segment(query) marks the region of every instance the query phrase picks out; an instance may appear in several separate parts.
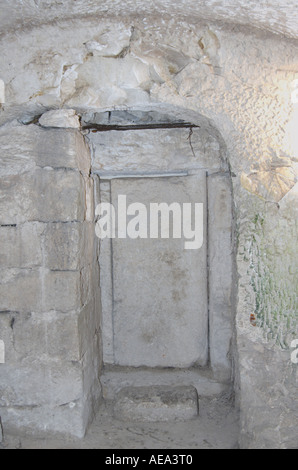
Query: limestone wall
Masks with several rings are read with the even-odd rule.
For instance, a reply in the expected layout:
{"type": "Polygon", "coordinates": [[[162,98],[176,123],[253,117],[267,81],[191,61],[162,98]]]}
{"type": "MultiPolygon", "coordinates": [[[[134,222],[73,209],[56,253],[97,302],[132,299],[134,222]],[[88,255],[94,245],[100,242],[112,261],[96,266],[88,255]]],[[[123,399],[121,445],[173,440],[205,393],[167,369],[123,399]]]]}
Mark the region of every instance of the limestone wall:
{"type": "MultiPolygon", "coordinates": [[[[1,66],[0,77],[5,83],[5,100],[0,113],[1,125],[16,118],[27,124],[51,108],[61,107],[74,109],[79,114],[117,109],[170,110],[177,116],[207,127],[211,125],[216,128],[231,169],[237,233],[237,263],[234,282],[238,284],[236,322],[237,355],[235,362],[237,401],[241,414],[241,445],[247,447],[294,447],[297,443],[297,416],[296,393],[297,365],[291,362],[291,340],[298,337],[295,273],[296,259],[296,213],[294,209],[297,204],[295,167],[297,160],[297,105],[294,100],[298,66],[298,46],[296,41],[262,32],[222,24],[168,20],[162,14],[159,18],[108,20],[102,22],[97,18],[63,22],[4,36],[0,44],[1,66]]],[[[39,298],[34,286],[44,279],[39,273],[52,278],[49,285],[54,285],[59,275],[53,270],[44,248],[38,248],[42,232],[45,242],[55,216],[56,205],[64,204],[63,194],[55,201],[57,194],[52,188],[69,187],[69,178],[73,183],[65,222],[78,221],[84,225],[84,209],[77,200],[84,187],[84,179],[79,171],[65,172],[65,163],[54,171],[44,168],[34,170],[41,175],[36,179],[32,171],[21,174],[18,160],[13,174],[3,177],[2,187],[6,197],[3,225],[22,224],[22,227],[5,227],[5,238],[13,239],[6,232],[23,230],[22,238],[33,232],[37,248],[27,277],[20,277],[20,289],[28,288],[28,294],[22,299],[24,312],[35,310],[39,298]],[[45,180],[49,192],[42,207],[36,200],[40,178],[45,180]],[[9,189],[13,182],[24,191],[30,191],[30,197],[25,202],[9,189]]],[[[5,310],[18,311],[21,301],[14,296],[10,286],[11,275],[18,279],[16,270],[29,268],[25,249],[22,253],[22,265],[5,267],[5,295],[0,297],[5,310]]],[[[42,299],[45,311],[74,309],[75,305],[68,305],[66,295],[51,297],[51,289],[42,299]]],[[[24,138],[31,142],[30,132],[44,132],[34,126],[23,126],[24,138]]],[[[73,270],[68,288],[76,292],[79,271],[73,270]]],[[[12,320],[13,314],[0,314],[6,325],[12,320]]],[[[11,334],[12,328],[5,327],[5,335],[11,334]]],[[[76,306],[81,308],[82,300],[79,295],[76,306]]]]}
{"type": "Polygon", "coordinates": [[[1,153],[0,188],[0,253],[1,271],[0,294],[1,301],[0,324],[1,337],[5,345],[5,363],[1,365],[0,404],[2,422],[7,429],[13,427],[44,431],[58,431],[82,436],[93,412],[92,407],[100,395],[98,380],[100,368],[100,356],[99,332],[98,289],[89,282],[98,278],[94,271],[97,267],[93,219],[87,214],[92,212],[88,198],[90,182],[90,154],[82,136],[76,130],[42,129],[34,125],[27,126],[11,123],[0,129],[1,153]],[[98,363],[94,363],[94,357],[98,357],[98,363]],[[93,389],[96,384],[97,394],[93,389]]]}

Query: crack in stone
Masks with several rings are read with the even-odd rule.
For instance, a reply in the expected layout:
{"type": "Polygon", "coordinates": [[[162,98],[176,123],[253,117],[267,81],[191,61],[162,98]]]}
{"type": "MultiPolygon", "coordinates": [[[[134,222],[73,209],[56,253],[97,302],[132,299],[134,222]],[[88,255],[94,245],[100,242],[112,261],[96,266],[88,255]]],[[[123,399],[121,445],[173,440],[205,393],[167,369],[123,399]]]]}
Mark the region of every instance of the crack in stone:
{"type": "Polygon", "coordinates": [[[191,126],[190,129],[188,139],[192,153],[194,157],[195,159],[196,157],[192,143],[191,138],[193,134],[193,129],[191,126]]]}

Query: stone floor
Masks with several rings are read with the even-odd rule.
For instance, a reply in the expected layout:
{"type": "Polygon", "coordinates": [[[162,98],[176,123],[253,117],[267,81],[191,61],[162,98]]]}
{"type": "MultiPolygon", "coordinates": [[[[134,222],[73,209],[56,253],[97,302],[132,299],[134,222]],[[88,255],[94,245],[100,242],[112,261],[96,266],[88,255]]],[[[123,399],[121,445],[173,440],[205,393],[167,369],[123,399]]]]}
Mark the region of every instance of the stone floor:
{"type": "Polygon", "coordinates": [[[111,419],[111,414],[108,407],[101,409],[93,423],[90,427],[84,439],[68,439],[57,436],[49,438],[9,435],[4,434],[4,441],[0,445],[0,449],[238,449],[238,417],[228,397],[208,399],[200,399],[200,417],[185,422],[151,423],[141,423],[125,422],[115,419],[111,419]]]}

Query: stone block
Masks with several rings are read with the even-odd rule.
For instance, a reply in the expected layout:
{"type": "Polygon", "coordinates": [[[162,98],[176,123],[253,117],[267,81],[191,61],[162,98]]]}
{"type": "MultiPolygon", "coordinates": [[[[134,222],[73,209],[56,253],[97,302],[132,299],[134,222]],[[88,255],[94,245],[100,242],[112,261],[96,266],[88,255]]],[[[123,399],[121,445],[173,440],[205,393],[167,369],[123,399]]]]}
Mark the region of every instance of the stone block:
{"type": "Polygon", "coordinates": [[[6,103],[5,102],[5,84],[3,80],[1,78],[0,81],[0,104],[6,103]]]}
{"type": "Polygon", "coordinates": [[[45,113],[39,118],[39,124],[43,127],[66,128],[72,128],[79,129],[80,125],[79,118],[75,111],[71,109],[61,109],[59,110],[52,110],[45,113]]]}
{"type": "Polygon", "coordinates": [[[16,175],[32,171],[38,167],[65,168],[79,170],[86,174],[89,174],[90,168],[90,151],[84,140],[83,136],[77,131],[69,129],[44,129],[35,125],[30,125],[26,126],[17,124],[3,126],[0,130],[0,177],[16,175]]]}
{"type": "Polygon", "coordinates": [[[0,362],[0,364],[4,364],[9,360],[15,363],[16,352],[14,348],[13,333],[13,324],[15,320],[15,317],[19,315],[19,313],[6,311],[7,312],[1,311],[0,314],[0,336],[3,346],[4,357],[2,357],[3,361],[0,362]]]}
{"type": "MultiPolygon", "coordinates": [[[[203,204],[203,219],[199,222],[203,237],[203,245],[197,249],[185,249],[185,238],[173,238],[171,234],[168,238],[116,238],[112,240],[113,268],[113,323],[115,363],[122,366],[175,367],[183,368],[195,365],[205,366],[208,358],[208,316],[207,293],[206,188],[206,172],[200,171],[196,176],[161,178],[116,179],[111,180],[112,192],[112,204],[118,208],[118,195],[127,195],[127,206],[137,201],[150,210],[149,203],[190,203],[194,202],[203,204]]],[[[103,322],[105,328],[106,317],[103,322]]]]}
{"type": "Polygon", "coordinates": [[[116,368],[108,367],[103,370],[101,377],[101,382],[103,389],[103,394],[105,399],[113,401],[120,390],[127,387],[147,387],[164,385],[172,388],[177,386],[177,384],[183,384],[186,386],[192,386],[197,390],[199,397],[213,397],[230,394],[230,385],[216,380],[215,375],[210,369],[193,368],[187,369],[165,368],[116,368]]]}
{"type": "Polygon", "coordinates": [[[94,336],[96,332],[100,330],[101,317],[100,312],[100,304],[97,304],[93,298],[91,301],[82,308],[79,314],[78,321],[78,325],[80,348],[80,355],[83,356],[90,347],[90,341],[92,341],[94,336]]]}
{"type": "Polygon", "coordinates": [[[82,306],[81,281],[81,276],[80,271],[51,271],[41,268],[32,270],[20,269],[7,269],[1,271],[0,295],[1,301],[1,311],[32,312],[48,312],[52,310],[56,310],[62,312],[67,312],[79,310],[82,306]]]}
{"type": "Polygon", "coordinates": [[[147,92],[151,79],[149,68],[144,62],[135,57],[128,56],[118,61],[110,57],[99,57],[95,55],[85,62],[76,67],[76,88],[75,93],[72,93],[67,101],[67,105],[74,108],[87,106],[90,109],[114,106],[123,104],[128,105],[132,104],[130,100],[132,92],[148,103],[149,97],[147,92]]]}
{"type": "Polygon", "coordinates": [[[220,169],[222,165],[220,157],[220,149],[218,141],[203,129],[193,129],[191,137],[189,128],[180,129],[157,129],[135,130],[122,132],[114,131],[92,134],[88,137],[95,147],[93,166],[93,171],[98,171],[101,175],[123,172],[149,172],[168,172],[178,170],[184,171],[194,169],[206,168],[211,169],[220,169]]]}
{"type": "MultiPolygon", "coordinates": [[[[79,344],[78,317],[78,313],[74,312],[61,315],[61,312],[51,312],[49,313],[43,314],[39,321],[40,327],[46,328],[47,353],[48,357],[52,359],[64,361],[77,361],[81,359],[79,344]]],[[[21,329],[19,334],[22,334],[21,329]]]]}
{"type": "Polygon", "coordinates": [[[175,387],[159,386],[152,387],[130,387],[122,389],[117,396],[114,409],[116,417],[126,421],[164,422],[169,421],[185,421],[197,417],[198,413],[198,397],[196,389],[191,386],[179,386],[175,387]]]}
{"type": "Polygon", "coordinates": [[[94,222],[95,216],[94,194],[94,182],[93,178],[85,176],[84,175],[84,179],[86,191],[86,211],[85,218],[87,222],[94,222]]]}
{"type": "Polygon", "coordinates": [[[4,364],[5,362],[5,345],[4,340],[0,340],[0,364],[4,364]]]}
{"type": "Polygon", "coordinates": [[[81,297],[82,305],[88,304],[94,297],[96,293],[96,289],[99,289],[99,277],[98,268],[95,263],[94,265],[90,265],[82,268],[80,273],[81,275],[81,297]]]}
{"type": "Polygon", "coordinates": [[[69,170],[38,169],[32,173],[28,173],[21,175],[8,176],[1,178],[0,201],[0,225],[19,224],[28,221],[39,221],[43,222],[54,221],[70,221],[79,220],[83,221],[85,216],[85,186],[83,177],[76,171],[69,170]]]}
{"type": "Polygon", "coordinates": [[[86,429],[86,419],[85,414],[86,404],[79,400],[70,401],[60,405],[24,406],[15,406],[4,407],[0,406],[0,412],[2,416],[3,425],[6,431],[15,434],[23,433],[29,435],[36,436],[37,438],[53,436],[55,438],[60,435],[64,440],[66,436],[76,437],[80,439],[84,437],[86,429]]]}
{"type": "Polygon", "coordinates": [[[72,361],[41,361],[36,358],[17,364],[11,364],[7,363],[1,365],[0,402],[0,406],[15,407],[34,407],[42,405],[64,405],[70,402],[76,402],[82,395],[82,372],[80,363],[72,361]]]}
{"type": "Polygon", "coordinates": [[[38,313],[25,313],[8,312],[0,314],[0,327],[1,337],[5,344],[6,357],[5,362],[11,365],[14,363],[18,364],[30,361],[42,360],[64,360],[75,361],[80,359],[79,337],[78,326],[78,314],[74,312],[67,314],[61,314],[60,312],[38,313]]]}
{"type": "Polygon", "coordinates": [[[119,24],[117,27],[117,41],[116,38],[109,28],[105,30],[105,32],[100,34],[96,37],[89,41],[84,44],[88,52],[92,52],[96,55],[106,57],[113,57],[117,58],[124,51],[130,46],[130,41],[132,34],[131,28],[119,24]]]}
{"type": "MultiPolygon", "coordinates": [[[[100,289],[102,293],[101,300],[101,304],[103,320],[102,338],[103,342],[103,356],[105,364],[114,364],[113,331],[113,318],[111,314],[113,307],[113,292],[112,279],[113,275],[112,256],[112,248],[111,239],[106,238],[100,241],[99,260],[101,273],[105,273],[100,278],[100,289]]],[[[101,181],[98,183],[99,193],[98,201],[102,203],[110,203],[111,197],[110,182],[105,182],[101,181]]]]}
{"type": "Polygon", "coordinates": [[[233,273],[234,267],[233,263],[232,202],[231,189],[229,177],[224,175],[212,175],[208,177],[208,218],[209,240],[209,329],[210,355],[211,365],[213,369],[222,380],[229,380],[231,376],[231,341],[233,333],[233,312],[232,308],[233,294],[232,288],[233,282],[233,273]]]}
{"type": "Polygon", "coordinates": [[[87,266],[91,264],[93,260],[93,246],[95,234],[94,224],[83,222],[71,222],[67,223],[48,223],[44,232],[44,246],[45,266],[52,270],[78,270],[83,266],[87,266]]]}
{"type": "Polygon", "coordinates": [[[93,337],[89,341],[89,346],[82,358],[81,364],[82,366],[83,388],[83,393],[87,400],[92,395],[91,390],[95,391],[95,395],[101,394],[100,375],[102,367],[101,340],[99,334],[96,332],[93,337]]]}
{"type": "Polygon", "coordinates": [[[32,312],[33,311],[37,312],[42,310],[42,287],[41,274],[39,269],[2,269],[0,275],[0,294],[1,304],[0,311],[32,312]]]}
{"type": "Polygon", "coordinates": [[[35,223],[27,223],[23,225],[13,226],[0,226],[0,264],[2,268],[22,268],[38,266],[42,266],[42,256],[41,237],[43,230],[43,224],[35,223]]]}
{"type": "Polygon", "coordinates": [[[125,128],[128,126],[146,126],[149,128],[158,125],[162,125],[170,127],[174,123],[178,125],[184,124],[186,127],[187,122],[182,119],[177,118],[176,114],[166,114],[160,111],[150,110],[152,111],[130,110],[116,110],[112,111],[108,111],[92,113],[87,113],[82,116],[82,128],[87,127],[93,124],[104,126],[117,126],[125,128]]]}
{"type": "Polygon", "coordinates": [[[67,312],[80,309],[82,305],[81,286],[81,276],[79,271],[47,271],[44,276],[43,310],[45,311],[56,310],[62,312],[67,312]]]}

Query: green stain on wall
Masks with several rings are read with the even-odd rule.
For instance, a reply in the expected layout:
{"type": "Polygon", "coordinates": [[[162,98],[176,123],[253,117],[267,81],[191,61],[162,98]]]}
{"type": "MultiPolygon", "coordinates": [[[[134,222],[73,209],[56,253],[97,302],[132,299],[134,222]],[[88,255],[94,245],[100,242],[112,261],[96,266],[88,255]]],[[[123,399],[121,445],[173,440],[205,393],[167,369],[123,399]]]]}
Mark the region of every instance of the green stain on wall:
{"type": "Polygon", "coordinates": [[[298,289],[297,268],[298,264],[297,247],[297,222],[293,220],[286,220],[278,216],[274,218],[265,212],[256,214],[251,218],[249,234],[245,244],[244,258],[248,263],[248,273],[255,296],[255,311],[256,325],[263,329],[266,340],[274,341],[283,349],[288,349],[292,340],[298,338],[298,322],[297,295],[298,289]]]}

